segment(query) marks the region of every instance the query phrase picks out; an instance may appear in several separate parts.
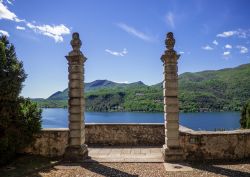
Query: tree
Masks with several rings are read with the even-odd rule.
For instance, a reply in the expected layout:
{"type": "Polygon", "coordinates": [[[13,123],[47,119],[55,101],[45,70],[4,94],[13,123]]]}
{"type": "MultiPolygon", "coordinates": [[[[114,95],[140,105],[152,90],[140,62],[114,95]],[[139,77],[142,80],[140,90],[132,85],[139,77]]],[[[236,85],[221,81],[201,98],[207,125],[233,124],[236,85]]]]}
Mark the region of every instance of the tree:
{"type": "Polygon", "coordinates": [[[41,110],[33,103],[29,99],[25,99],[19,96],[23,86],[23,82],[24,82],[27,76],[25,73],[22,62],[20,62],[17,58],[13,44],[10,44],[6,36],[1,36],[0,39],[0,164],[6,163],[13,158],[18,151],[19,150],[27,145],[32,142],[33,138],[33,134],[39,132],[41,128],[41,110]]]}
{"type": "Polygon", "coordinates": [[[242,109],[240,122],[241,126],[241,128],[248,129],[250,129],[250,99],[243,107],[242,109]]]}

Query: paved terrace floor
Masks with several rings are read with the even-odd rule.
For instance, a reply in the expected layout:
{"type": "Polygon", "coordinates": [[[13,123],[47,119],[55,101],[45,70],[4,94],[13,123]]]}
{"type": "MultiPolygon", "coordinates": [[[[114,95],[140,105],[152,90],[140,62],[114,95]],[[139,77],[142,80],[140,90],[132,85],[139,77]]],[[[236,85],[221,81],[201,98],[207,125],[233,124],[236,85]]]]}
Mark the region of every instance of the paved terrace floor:
{"type": "Polygon", "coordinates": [[[88,147],[90,159],[85,160],[85,162],[91,162],[95,161],[100,162],[163,162],[163,159],[161,151],[161,147],[113,147],[104,147],[88,147]]]}

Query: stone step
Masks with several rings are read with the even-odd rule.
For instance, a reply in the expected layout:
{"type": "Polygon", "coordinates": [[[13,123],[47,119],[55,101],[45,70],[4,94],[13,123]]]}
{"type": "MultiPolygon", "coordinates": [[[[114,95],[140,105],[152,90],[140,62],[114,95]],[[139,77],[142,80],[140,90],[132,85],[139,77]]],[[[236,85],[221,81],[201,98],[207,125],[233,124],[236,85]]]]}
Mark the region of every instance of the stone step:
{"type": "Polygon", "coordinates": [[[134,162],[139,163],[137,162],[142,163],[150,162],[153,163],[160,163],[164,162],[163,158],[118,158],[113,157],[109,158],[92,158],[84,160],[83,162],[89,163],[98,162],[107,163],[112,162],[116,163],[123,162],[121,163],[126,162],[130,162],[128,163],[134,162]]]}

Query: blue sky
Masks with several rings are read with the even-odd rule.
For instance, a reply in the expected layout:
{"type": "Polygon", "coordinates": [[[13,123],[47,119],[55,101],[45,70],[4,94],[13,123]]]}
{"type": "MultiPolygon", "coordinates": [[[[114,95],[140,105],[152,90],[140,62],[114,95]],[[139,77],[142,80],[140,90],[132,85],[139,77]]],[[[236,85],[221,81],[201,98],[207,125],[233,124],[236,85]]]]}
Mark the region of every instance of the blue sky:
{"type": "Polygon", "coordinates": [[[8,35],[11,42],[15,45],[18,58],[23,61],[25,70],[28,75],[23,89],[22,96],[36,98],[41,97],[46,98],[56,91],[65,89],[68,83],[67,76],[67,62],[64,56],[71,50],[70,42],[72,32],[79,32],[83,44],[81,50],[88,59],[85,64],[85,81],[89,82],[99,79],[106,79],[118,82],[135,82],[140,80],[149,85],[161,82],[163,78],[162,72],[163,68],[160,58],[165,49],[164,41],[167,31],[173,31],[176,39],[176,50],[182,55],[179,61],[179,74],[186,72],[193,72],[205,70],[213,70],[230,67],[234,67],[249,62],[250,58],[249,52],[250,48],[250,1],[246,0],[149,0],[70,0],[54,0],[0,0],[0,34],[8,35]]]}

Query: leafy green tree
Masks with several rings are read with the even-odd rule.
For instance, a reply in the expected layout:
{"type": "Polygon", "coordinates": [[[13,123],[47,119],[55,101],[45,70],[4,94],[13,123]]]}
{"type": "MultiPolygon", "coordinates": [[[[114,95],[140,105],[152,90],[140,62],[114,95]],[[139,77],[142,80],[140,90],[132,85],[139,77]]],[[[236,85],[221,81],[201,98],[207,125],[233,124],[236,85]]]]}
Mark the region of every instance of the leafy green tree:
{"type": "Polygon", "coordinates": [[[241,123],[241,128],[248,129],[250,128],[250,99],[243,107],[241,114],[240,125],[241,123]]]}
{"type": "Polygon", "coordinates": [[[27,145],[32,142],[33,138],[33,134],[38,132],[41,128],[41,110],[33,103],[29,99],[25,99],[19,96],[22,89],[22,84],[25,80],[27,76],[24,71],[22,62],[18,60],[16,55],[14,46],[10,44],[6,36],[1,36],[0,39],[0,164],[4,164],[11,160],[19,150],[27,145]]]}

